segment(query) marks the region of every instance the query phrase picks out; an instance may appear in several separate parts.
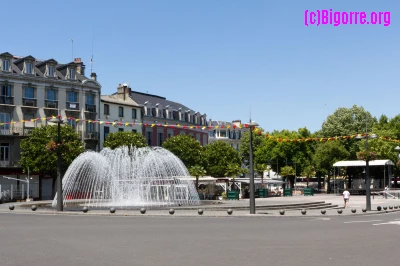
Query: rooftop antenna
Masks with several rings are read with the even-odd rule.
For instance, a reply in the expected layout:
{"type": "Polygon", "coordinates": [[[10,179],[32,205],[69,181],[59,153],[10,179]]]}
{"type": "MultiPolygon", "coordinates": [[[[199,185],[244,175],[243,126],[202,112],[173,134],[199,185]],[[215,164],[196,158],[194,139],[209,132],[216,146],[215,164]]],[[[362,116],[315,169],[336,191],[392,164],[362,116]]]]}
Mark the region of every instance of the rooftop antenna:
{"type": "Polygon", "coordinates": [[[92,41],[92,49],[91,64],[91,75],[93,72],[93,53],[94,39],[94,34],[93,32],[92,41]]]}
{"type": "Polygon", "coordinates": [[[251,105],[250,103],[250,108],[249,112],[250,118],[250,124],[252,122],[251,115],[251,105]]]}
{"type": "Polygon", "coordinates": [[[73,44],[74,40],[72,38],[68,39],[71,41],[72,53],[72,63],[74,61],[73,50],[73,44]]]}

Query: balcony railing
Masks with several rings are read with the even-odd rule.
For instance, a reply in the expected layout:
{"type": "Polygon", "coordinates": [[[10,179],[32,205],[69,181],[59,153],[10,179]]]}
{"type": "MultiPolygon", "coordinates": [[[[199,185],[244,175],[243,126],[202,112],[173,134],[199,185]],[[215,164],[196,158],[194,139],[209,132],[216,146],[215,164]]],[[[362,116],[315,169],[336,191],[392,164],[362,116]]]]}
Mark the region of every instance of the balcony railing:
{"type": "Polygon", "coordinates": [[[23,98],[23,106],[27,106],[36,107],[37,105],[37,99],[33,98],[23,98]]]}
{"type": "Polygon", "coordinates": [[[58,101],[54,100],[45,100],[45,107],[48,108],[53,108],[57,109],[58,107],[58,101]]]}
{"type": "Polygon", "coordinates": [[[4,95],[0,96],[0,104],[7,104],[12,105],[14,104],[14,100],[13,98],[15,97],[9,96],[2,96],[4,95]]]}
{"type": "Polygon", "coordinates": [[[29,136],[31,133],[33,129],[34,128],[30,128],[14,127],[6,128],[2,127],[4,128],[0,128],[0,136],[29,136]]]}
{"type": "Polygon", "coordinates": [[[73,110],[79,110],[79,102],[68,102],[67,100],[66,105],[66,109],[73,110]]]}
{"type": "Polygon", "coordinates": [[[87,140],[98,140],[99,138],[99,133],[97,132],[85,132],[84,135],[84,139],[87,140]]]}
{"type": "Polygon", "coordinates": [[[0,167],[19,167],[20,165],[19,161],[0,161],[0,167]]]}
{"type": "Polygon", "coordinates": [[[86,111],[91,112],[96,112],[96,105],[88,104],[86,104],[86,111]]]}

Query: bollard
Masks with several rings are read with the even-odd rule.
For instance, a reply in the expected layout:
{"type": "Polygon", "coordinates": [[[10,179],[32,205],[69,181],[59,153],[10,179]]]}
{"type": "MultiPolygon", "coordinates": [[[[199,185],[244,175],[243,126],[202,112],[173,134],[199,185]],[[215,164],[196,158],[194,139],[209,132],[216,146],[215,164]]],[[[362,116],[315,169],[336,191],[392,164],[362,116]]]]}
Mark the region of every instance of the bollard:
{"type": "Polygon", "coordinates": [[[389,209],[393,209],[393,206],[389,206],[389,209]]]}
{"type": "Polygon", "coordinates": [[[31,208],[32,211],[36,211],[37,210],[37,206],[36,205],[32,205],[31,208]]]}
{"type": "Polygon", "coordinates": [[[87,208],[86,206],[82,208],[82,211],[85,213],[89,212],[88,211],[88,206],[87,208]]]}
{"type": "Polygon", "coordinates": [[[175,211],[175,210],[171,208],[169,211],[170,214],[173,215],[175,211]]]}
{"type": "Polygon", "coordinates": [[[397,204],[395,207],[394,205],[394,209],[398,209],[398,208],[397,204]]]}
{"type": "Polygon", "coordinates": [[[201,215],[202,215],[204,211],[202,210],[204,209],[198,209],[198,214],[201,215]]]}
{"type": "Polygon", "coordinates": [[[304,209],[302,209],[301,212],[304,216],[305,215],[307,211],[304,209]]]}
{"type": "Polygon", "coordinates": [[[381,206],[377,206],[377,210],[380,211],[381,211],[382,207],[381,206]]]}
{"type": "Polygon", "coordinates": [[[356,209],[353,208],[351,211],[352,213],[356,213],[356,209]]]}
{"type": "Polygon", "coordinates": [[[233,210],[232,209],[228,209],[227,212],[230,216],[233,212],[233,210]]]}
{"type": "Polygon", "coordinates": [[[141,214],[145,214],[146,213],[146,209],[145,208],[141,208],[140,211],[141,214]]]}
{"type": "Polygon", "coordinates": [[[367,212],[367,209],[365,208],[362,209],[363,212],[367,212]]]}
{"type": "Polygon", "coordinates": [[[115,213],[116,209],[114,208],[110,208],[110,213],[115,213]]]}
{"type": "Polygon", "coordinates": [[[286,214],[284,213],[286,212],[282,209],[278,212],[282,215],[286,214]]]}
{"type": "Polygon", "coordinates": [[[14,205],[10,205],[9,208],[9,210],[14,210],[15,206],[14,205]]]}
{"type": "Polygon", "coordinates": [[[342,214],[343,210],[341,209],[339,209],[337,210],[338,214],[342,214]]]}
{"type": "Polygon", "coordinates": [[[383,209],[386,210],[387,210],[387,206],[384,206],[383,209]]]}
{"type": "Polygon", "coordinates": [[[321,214],[326,214],[326,210],[324,208],[322,211],[321,209],[321,214]]]}

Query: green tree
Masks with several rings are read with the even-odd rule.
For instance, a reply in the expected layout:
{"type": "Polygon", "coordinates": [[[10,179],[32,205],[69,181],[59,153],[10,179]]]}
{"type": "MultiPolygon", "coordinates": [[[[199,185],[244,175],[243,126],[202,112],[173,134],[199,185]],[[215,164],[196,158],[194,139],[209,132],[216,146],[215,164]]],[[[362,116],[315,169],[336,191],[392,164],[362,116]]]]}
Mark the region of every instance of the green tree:
{"type": "Polygon", "coordinates": [[[106,147],[111,149],[115,149],[122,146],[134,147],[139,148],[146,147],[147,143],[145,138],[142,134],[134,132],[117,132],[113,133],[109,133],[106,138],[104,142],[103,147],[106,147]]]}
{"type": "Polygon", "coordinates": [[[203,166],[198,165],[194,165],[188,169],[191,176],[194,176],[196,179],[196,184],[195,182],[196,188],[196,190],[198,190],[199,184],[199,177],[202,177],[206,175],[206,172],[203,166]]]}
{"type": "Polygon", "coordinates": [[[304,167],[301,175],[306,177],[307,185],[307,189],[309,186],[309,178],[315,175],[315,171],[313,166],[312,165],[308,165],[304,167]]]}
{"type": "Polygon", "coordinates": [[[345,148],[343,144],[339,141],[330,141],[324,142],[319,144],[316,150],[314,158],[315,165],[317,170],[321,173],[328,176],[326,181],[328,185],[328,192],[330,192],[330,184],[329,186],[331,174],[330,172],[333,167],[333,164],[339,161],[348,159],[349,153],[345,148]]]}
{"type": "Polygon", "coordinates": [[[29,136],[28,138],[21,140],[21,160],[20,162],[24,172],[27,172],[28,168],[32,172],[40,174],[46,174],[53,177],[53,186],[54,188],[54,183],[57,172],[57,150],[61,152],[62,160],[62,172],[64,173],[75,158],[84,151],[83,143],[79,140],[79,136],[73,128],[67,125],[60,128],[61,144],[57,146],[56,145],[58,138],[58,125],[53,126],[44,126],[35,128],[29,136]]]}
{"type": "Polygon", "coordinates": [[[280,171],[280,175],[283,177],[285,177],[287,183],[287,181],[288,181],[290,177],[295,175],[295,169],[291,166],[285,166],[283,167],[282,167],[280,171]]]}
{"type": "MultiPolygon", "coordinates": [[[[248,167],[249,163],[249,157],[250,151],[249,153],[250,147],[250,131],[246,131],[242,133],[240,146],[239,151],[242,162],[244,162],[248,167]]],[[[256,151],[265,144],[266,137],[265,136],[266,133],[261,134],[262,130],[261,128],[257,128],[257,132],[253,131],[253,148],[254,160],[256,156],[256,151]]]]}
{"type": "Polygon", "coordinates": [[[188,169],[193,166],[198,165],[202,166],[205,165],[204,153],[204,149],[197,140],[195,140],[192,136],[188,135],[178,135],[167,139],[162,145],[162,147],[168,150],[178,157],[185,165],[188,169]]]}
{"type": "Polygon", "coordinates": [[[217,141],[213,143],[206,146],[205,151],[205,157],[207,162],[206,166],[206,170],[208,174],[214,177],[224,177],[227,172],[229,164],[236,164],[240,169],[241,160],[238,152],[228,144],[221,141],[217,141]]]}

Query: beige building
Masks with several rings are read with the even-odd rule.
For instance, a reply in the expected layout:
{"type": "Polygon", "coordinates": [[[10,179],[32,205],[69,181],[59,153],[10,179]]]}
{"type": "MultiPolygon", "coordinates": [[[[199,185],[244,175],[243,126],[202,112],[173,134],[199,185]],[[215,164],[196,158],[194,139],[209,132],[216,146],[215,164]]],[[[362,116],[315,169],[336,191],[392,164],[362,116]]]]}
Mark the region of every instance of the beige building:
{"type": "Polygon", "coordinates": [[[102,150],[104,141],[109,133],[122,132],[136,132],[142,135],[142,113],[141,108],[130,96],[131,90],[127,84],[119,85],[117,89],[117,93],[110,95],[101,95],[101,119],[102,123],[100,126],[100,144],[102,150]]]}
{"type": "Polygon", "coordinates": [[[227,143],[232,147],[238,151],[239,151],[241,140],[242,133],[243,129],[240,128],[241,122],[240,120],[235,120],[231,122],[219,121],[209,120],[208,125],[213,127],[213,129],[209,131],[209,143],[212,143],[216,141],[222,141],[227,143]]]}
{"type": "MultiPolygon", "coordinates": [[[[99,146],[99,136],[98,123],[91,123],[99,118],[99,110],[101,86],[96,80],[96,74],[92,73],[90,79],[85,76],[85,66],[78,57],[72,62],[63,65],[53,59],[43,60],[37,59],[31,56],[19,57],[6,52],[0,54],[0,172],[5,175],[19,177],[23,175],[19,166],[20,154],[20,140],[29,135],[33,128],[48,124],[48,118],[54,116],[61,115],[78,132],[86,149],[98,150],[99,146]]],[[[49,193],[45,179],[38,179],[36,188],[32,183],[31,188],[33,197],[48,199],[49,193]]],[[[4,189],[4,180],[0,180],[0,184],[3,183],[2,190],[4,189]]],[[[34,178],[36,173],[31,173],[34,178]]]]}

